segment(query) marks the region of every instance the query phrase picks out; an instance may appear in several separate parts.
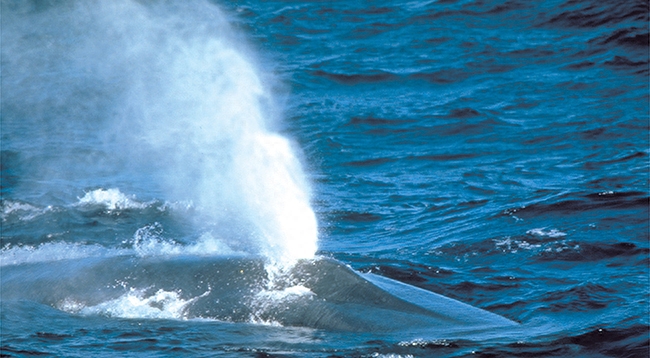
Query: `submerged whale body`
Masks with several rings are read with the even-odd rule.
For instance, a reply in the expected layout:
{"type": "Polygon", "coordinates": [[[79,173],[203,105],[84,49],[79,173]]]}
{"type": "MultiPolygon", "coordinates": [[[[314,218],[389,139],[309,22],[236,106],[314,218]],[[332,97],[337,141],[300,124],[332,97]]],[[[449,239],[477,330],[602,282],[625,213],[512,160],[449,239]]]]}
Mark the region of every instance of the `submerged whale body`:
{"type": "Polygon", "coordinates": [[[133,256],[118,256],[107,258],[90,258],[18,265],[2,267],[2,300],[28,300],[43,303],[66,311],[120,316],[125,310],[119,306],[135,301],[151,310],[163,310],[170,300],[175,299],[177,318],[206,318],[236,322],[262,322],[340,331],[372,332],[421,331],[440,333],[482,331],[516,326],[517,324],[505,318],[446,297],[370,273],[359,273],[332,259],[302,260],[289,270],[270,280],[263,259],[239,257],[203,257],[145,258],[133,256]],[[160,299],[150,299],[162,293],[168,293],[160,299]]]}

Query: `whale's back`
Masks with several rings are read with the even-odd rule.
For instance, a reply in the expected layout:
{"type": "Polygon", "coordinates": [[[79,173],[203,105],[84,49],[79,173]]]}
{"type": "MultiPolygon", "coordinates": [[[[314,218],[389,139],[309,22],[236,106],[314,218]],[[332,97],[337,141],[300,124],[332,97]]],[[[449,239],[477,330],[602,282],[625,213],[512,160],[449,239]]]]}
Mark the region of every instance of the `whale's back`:
{"type": "Polygon", "coordinates": [[[239,322],[262,322],[340,331],[371,332],[421,331],[444,333],[468,331],[513,326],[517,324],[497,315],[440,295],[371,273],[359,273],[337,261],[323,258],[301,261],[290,270],[270,281],[264,262],[258,258],[181,256],[170,258],[143,258],[131,256],[120,256],[101,259],[94,258],[9,266],[4,266],[2,278],[3,299],[31,300],[67,310],[74,306],[73,312],[119,315],[136,296],[138,304],[165,309],[166,299],[152,299],[166,292],[179,300],[178,318],[203,318],[239,322]]]}

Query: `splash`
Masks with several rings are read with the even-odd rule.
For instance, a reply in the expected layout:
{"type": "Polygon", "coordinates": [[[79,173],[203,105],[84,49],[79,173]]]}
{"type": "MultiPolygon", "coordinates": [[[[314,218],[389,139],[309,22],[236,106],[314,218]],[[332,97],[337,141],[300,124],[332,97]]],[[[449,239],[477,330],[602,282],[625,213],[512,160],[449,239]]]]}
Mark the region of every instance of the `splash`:
{"type": "MultiPolygon", "coordinates": [[[[35,162],[27,175],[35,179],[24,183],[48,183],[58,187],[37,189],[46,193],[58,190],[69,193],[70,186],[120,188],[125,192],[166,202],[191,202],[197,212],[189,221],[197,227],[197,238],[209,231],[227,247],[266,258],[270,264],[278,266],[290,265],[298,260],[313,257],[317,248],[317,219],[310,205],[310,188],[293,142],[276,131],[282,112],[270,88],[278,88],[268,67],[258,62],[241,36],[231,30],[227,16],[209,1],[200,1],[75,0],[39,7],[25,0],[3,9],[12,12],[3,18],[3,82],[8,90],[3,92],[3,120],[7,125],[32,127],[32,142],[42,147],[34,158],[47,158],[35,162]]],[[[140,209],[150,204],[115,189],[95,189],[78,198],[80,206],[99,206],[109,210],[140,209]]],[[[34,148],[32,144],[13,139],[7,145],[34,148]]]]}
{"type": "Polygon", "coordinates": [[[246,253],[234,251],[222,241],[216,238],[210,233],[205,233],[199,237],[196,241],[188,245],[183,245],[172,240],[164,237],[162,226],[157,222],[138,229],[130,243],[131,243],[135,254],[140,257],[161,256],[191,255],[208,256],[242,256],[246,253]]]}
{"type": "MultiPolygon", "coordinates": [[[[151,60],[146,67],[142,66],[133,75],[132,91],[117,121],[122,126],[127,124],[139,129],[139,135],[128,138],[143,147],[144,158],[167,164],[159,169],[166,191],[178,198],[195,202],[205,215],[203,220],[214,223],[214,229],[223,237],[237,237],[227,245],[266,257],[271,263],[280,264],[312,257],[316,250],[317,226],[315,216],[310,206],[310,190],[300,163],[288,139],[270,130],[271,123],[279,116],[260,72],[246,56],[246,50],[236,42],[223,17],[213,6],[198,2],[181,6],[171,14],[158,8],[155,16],[145,12],[142,16],[146,35],[134,43],[126,40],[127,46],[140,57],[151,60]],[[197,11],[213,13],[216,18],[209,20],[218,24],[215,29],[206,24],[198,26],[193,22],[202,17],[197,11]],[[221,226],[228,226],[227,233],[221,232],[221,226]],[[165,38],[162,43],[155,40],[165,38]]],[[[122,29],[125,40],[132,33],[141,33],[127,25],[122,29]]]]}
{"type": "Polygon", "coordinates": [[[209,291],[199,296],[187,299],[183,299],[178,292],[171,291],[159,290],[152,294],[146,294],[145,290],[132,289],[118,298],[93,306],[87,306],[71,300],[65,300],[59,304],[59,309],[67,312],[85,315],[101,315],[110,317],[129,318],[177,319],[186,319],[185,311],[187,307],[200,298],[208,295],[209,291]]]}

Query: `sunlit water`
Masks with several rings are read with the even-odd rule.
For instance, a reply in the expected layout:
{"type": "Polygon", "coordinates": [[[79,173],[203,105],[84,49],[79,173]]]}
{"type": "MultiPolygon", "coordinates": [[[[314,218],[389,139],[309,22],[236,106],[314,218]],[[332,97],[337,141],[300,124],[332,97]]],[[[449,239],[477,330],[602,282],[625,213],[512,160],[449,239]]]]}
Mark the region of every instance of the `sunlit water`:
{"type": "MultiPolygon", "coordinates": [[[[192,291],[130,289],[128,279],[111,283],[126,291],[120,297],[88,306],[68,299],[50,305],[28,300],[1,300],[2,354],[68,356],[432,356],[648,356],[649,175],[648,4],[641,1],[426,1],[367,3],[336,3],[122,1],[2,2],[2,274],[18,267],[34,267],[45,272],[72,262],[128,256],[154,260],[190,256],[263,257],[271,277],[296,260],[318,255],[335,258],[362,272],[372,272],[451,297],[521,323],[528,333],[494,332],[490,339],[441,339],[437,336],[342,332],[285,326],[249,313],[237,319],[187,318],[184,309],[216,288],[205,285],[192,291]]],[[[270,281],[250,304],[313,294],[300,284],[278,289],[270,281]]]]}

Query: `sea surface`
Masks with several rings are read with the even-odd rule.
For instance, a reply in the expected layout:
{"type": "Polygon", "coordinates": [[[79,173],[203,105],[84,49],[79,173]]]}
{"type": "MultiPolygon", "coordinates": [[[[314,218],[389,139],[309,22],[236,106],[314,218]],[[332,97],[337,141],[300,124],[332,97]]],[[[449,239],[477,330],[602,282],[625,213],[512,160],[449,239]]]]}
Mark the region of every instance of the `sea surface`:
{"type": "MultiPolygon", "coordinates": [[[[1,147],[0,356],[5,357],[141,357],[647,357],[650,353],[650,226],[649,7],[647,1],[578,0],[298,1],[1,0],[1,147]],[[122,257],[154,263],[173,276],[172,265],[215,257],[255,257],[265,264],[268,281],[298,260],[328,257],[363,273],[370,272],[458,300],[521,324],[521,331],[495,330],[487,337],[347,331],[286,324],[249,306],[244,314],[221,298],[227,314],[187,316],[187,307],[216,289],[201,281],[192,295],[180,288],[134,287],[134,277],[110,277],[110,268],[85,281],[73,279],[89,265],[122,257]],[[92,303],[66,296],[66,290],[92,295],[87,281],[123,290],[122,296],[92,303]],[[74,278],[65,285],[57,283],[68,275],[74,278]]],[[[280,301],[313,293],[299,284],[281,292],[268,283],[255,297],[280,301]]]]}

